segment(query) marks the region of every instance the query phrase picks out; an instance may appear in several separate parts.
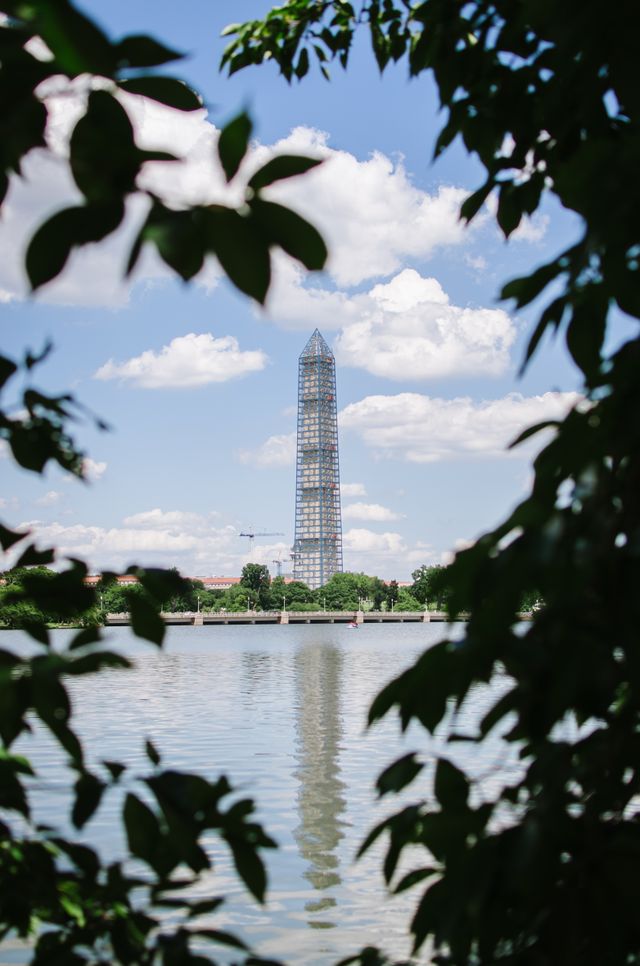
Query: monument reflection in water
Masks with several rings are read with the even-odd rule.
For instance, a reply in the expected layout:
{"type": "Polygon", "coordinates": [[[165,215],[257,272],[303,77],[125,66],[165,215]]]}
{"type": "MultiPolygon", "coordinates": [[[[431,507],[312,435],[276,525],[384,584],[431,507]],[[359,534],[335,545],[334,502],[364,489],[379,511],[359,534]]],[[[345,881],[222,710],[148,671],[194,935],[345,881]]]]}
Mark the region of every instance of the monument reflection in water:
{"type": "MultiPolygon", "coordinates": [[[[300,783],[297,799],[299,823],[293,833],[301,855],[308,864],[303,877],[322,895],[305,904],[306,911],[313,914],[326,911],[336,906],[336,899],[330,891],[340,886],[338,845],[344,836],[342,818],[346,810],[345,784],[340,777],[339,759],[341,736],[341,720],[340,699],[343,654],[335,645],[309,644],[298,649],[295,657],[296,767],[294,775],[300,783]]],[[[311,917],[308,924],[315,928],[332,928],[336,923],[311,917]]]]}

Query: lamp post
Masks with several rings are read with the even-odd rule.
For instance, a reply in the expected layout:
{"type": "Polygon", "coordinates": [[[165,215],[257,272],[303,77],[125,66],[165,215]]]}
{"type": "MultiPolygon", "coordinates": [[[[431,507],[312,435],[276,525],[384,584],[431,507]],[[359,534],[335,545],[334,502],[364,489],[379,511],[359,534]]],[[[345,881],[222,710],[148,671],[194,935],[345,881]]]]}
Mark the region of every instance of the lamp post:
{"type": "Polygon", "coordinates": [[[286,598],[287,597],[283,596],[283,612],[286,612],[286,598]]]}
{"type": "Polygon", "coordinates": [[[249,613],[250,609],[250,599],[251,598],[247,597],[247,613],[249,613]]]}
{"type": "Polygon", "coordinates": [[[323,597],[323,612],[326,613],[326,597],[323,597]]]}
{"type": "Polygon", "coordinates": [[[197,597],[197,613],[200,613],[200,598],[198,594],[197,597]]]}

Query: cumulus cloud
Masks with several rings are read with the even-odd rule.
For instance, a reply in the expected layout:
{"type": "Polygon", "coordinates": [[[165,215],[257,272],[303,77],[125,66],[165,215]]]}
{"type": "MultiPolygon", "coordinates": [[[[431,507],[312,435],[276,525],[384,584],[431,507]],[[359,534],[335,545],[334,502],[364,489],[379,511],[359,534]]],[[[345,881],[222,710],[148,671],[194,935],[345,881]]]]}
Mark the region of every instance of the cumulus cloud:
{"type": "Polygon", "coordinates": [[[373,522],[380,522],[391,521],[400,519],[404,516],[395,512],[379,504],[357,502],[343,507],[342,512],[343,519],[359,520],[373,522]]]}
{"type": "Polygon", "coordinates": [[[101,380],[120,379],[141,388],[151,389],[166,388],[189,388],[215,382],[225,382],[252,372],[263,370],[269,358],[261,350],[241,351],[236,337],[224,336],[216,339],[209,333],[198,335],[190,333],[174,339],[159,352],[149,350],[121,364],[110,360],[97,370],[94,377],[101,380]]]}
{"type": "MultiPolygon", "coordinates": [[[[469,227],[459,219],[459,207],[468,192],[457,185],[442,185],[430,193],[414,185],[401,160],[393,160],[377,150],[365,158],[331,147],[328,134],[309,127],[298,127],[273,145],[251,144],[239,176],[229,186],[215,158],[219,130],[208,120],[206,110],[184,113],[138,96],[121,92],[117,95],[129,113],[140,148],[166,150],[179,156],[178,162],[152,162],[144,165],[138,179],[139,187],[156,193],[176,208],[189,204],[240,203],[243,180],[277,153],[303,153],[322,159],[324,163],[306,176],[283,181],[269,188],[270,197],[290,205],[318,226],[329,243],[330,255],[327,270],[334,283],[347,287],[397,272],[408,259],[426,259],[438,248],[461,245],[483,227],[486,217],[480,214],[469,227]]],[[[3,210],[3,223],[0,229],[0,289],[6,299],[27,294],[22,261],[24,246],[36,227],[55,211],[80,200],[66,163],[70,135],[83,110],[91,86],[104,86],[104,81],[82,77],[70,81],[59,77],[40,88],[49,110],[46,138],[49,150],[33,150],[24,161],[21,177],[14,177],[3,210]]],[[[131,280],[121,277],[134,236],[147,212],[148,202],[142,197],[129,202],[126,217],[120,229],[101,244],[88,246],[73,254],[61,278],[43,288],[37,298],[61,303],[114,305],[126,303],[135,282],[167,277],[172,274],[152,251],[145,251],[131,280]]],[[[545,217],[525,222],[512,237],[537,242],[546,229],[545,217]]],[[[222,272],[210,262],[199,279],[208,286],[215,285],[222,272]]],[[[329,304],[318,296],[318,309],[329,304]]]]}
{"type": "Polygon", "coordinates": [[[359,554],[402,554],[406,549],[406,545],[400,533],[390,532],[378,533],[362,528],[354,528],[347,531],[343,536],[343,545],[345,552],[352,555],[359,554]]]}
{"type": "Polygon", "coordinates": [[[206,523],[206,518],[199,514],[182,511],[162,511],[159,507],[149,511],[145,511],[125,517],[123,521],[124,525],[128,527],[155,530],[166,530],[204,527],[206,523]]]}
{"type": "MultiPolygon", "coordinates": [[[[82,77],[70,82],[60,78],[41,86],[39,93],[44,97],[49,111],[46,139],[49,150],[36,150],[29,153],[22,166],[21,178],[14,177],[3,209],[3,222],[0,228],[0,287],[8,297],[24,297],[28,288],[22,265],[25,245],[36,228],[54,212],[79,201],[80,195],[69,174],[66,162],[70,134],[84,107],[90,86],[100,86],[101,82],[82,77]]],[[[137,142],[141,148],[169,150],[181,158],[178,162],[155,162],[144,165],[138,180],[139,186],[154,191],[175,205],[237,199],[233,189],[228,189],[221,169],[213,162],[218,131],[206,118],[206,110],[184,113],[134,95],[119,93],[119,98],[126,107],[134,126],[137,142]]],[[[39,291],[38,299],[60,304],[121,305],[128,301],[132,286],[137,282],[169,277],[172,273],[151,250],[145,250],[131,279],[124,280],[124,270],[133,239],[148,210],[148,202],[142,198],[132,198],[127,204],[127,212],[121,227],[104,241],[73,253],[62,275],[39,291]]],[[[198,279],[209,287],[215,283],[221,272],[208,263],[198,279]]]]}
{"type": "Polygon", "coordinates": [[[51,490],[35,501],[37,506],[47,507],[52,506],[58,503],[62,497],[62,493],[52,490],[51,490]]]}
{"type": "Polygon", "coordinates": [[[375,375],[396,380],[439,378],[451,375],[468,375],[497,376],[510,366],[510,349],[516,337],[516,326],[505,310],[455,306],[436,278],[423,276],[414,269],[404,269],[387,282],[374,285],[369,291],[352,295],[339,291],[330,291],[313,284],[306,284],[302,272],[291,264],[279,261],[270,306],[271,316],[286,327],[298,329],[318,326],[322,331],[340,330],[333,347],[338,364],[364,369],[375,375]]]}
{"type": "Polygon", "coordinates": [[[296,432],[288,434],[270,436],[265,442],[255,449],[244,449],[236,451],[236,457],[241,463],[253,465],[259,467],[275,467],[290,466],[295,464],[296,450],[296,432]]]}
{"type": "Polygon", "coordinates": [[[528,444],[508,452],[506,448],[526,426],[549,419],[560,419],[579,399],[578,394],[548,392],[538,396],[526,397],[518,393],[512,393],[501,399],[477,402],[465,396],[447,400],[414,393],[369,396],[346,407],[339,416],[342,429],[356,432],[376,455],[419,463],[445,461],[465,458],[530,457],[533,447],[540,447],[545,437],[540,433],[528,444]]]}
{"type": "Polygon", "coordinates": [[[346,483],[342,482],[340,488],[342,497],[347,498],[359,497],[367,495],[365,486],[361,483],[346,483]]]}
{"type": "Polygon", "coordinates": [[[96,461],[89,457],[83,458],[82,466],[83,472],[86,479],[91,482],[97,482],[105,474],[107,467],[107,463],[103,461],[96,461]]]}
{"type": "Polygon", "coordinates": [[[433,278],[424,278],[414,269],[405,269],[388,283],[375,285],[369,293],[369,310],[359,321],[346,325],[335,341],[334,349],[338,363],[365,369],[374,375],[399,380],[434,378],[472,374],[495,375],[503,373],[510,363],[509,350],[516,337],[515,325],[502,309],[465,308],[452,305],[439,283],[433,278]]]}
{"type": "Polygon", "coordinates": [[[269,148],[257,147],[254,160],[261,162],[272,153],[287,152],[308,154],[324,159],[324,163],[302,179],[283,182],[273,189],[273,195],[293,206],[318,226],[329,244],[330,258],[327,269],[338,285],[350,286],[397,271],[405,258],[412,257],[427,257],[438,247],[461,244],[469,232],[479,226],[482,218],[469,230],[459,218],[459,208],[467,193],[464,189],[450,185],[441,186],[432,195],[413,185],[401,161],[394,161],[376,150],[365,161],[346,151],[330,148],[328,134],[311,128],[297,127],[289,135],[269,148]]]}
{"type": "MultiPolygon", "coordinates": [[[[49,524],[37,519],[20,523],[20,529],[28,529],[40,546],[56,546],[58,561],[67,556],[84,558],[94,572],[108,569],[121,570],[134,563],[143,566],[177,567],[184,575],[239,575],[248,558],[246,541],[240,539],[236,526],[216,524],[217,513],[198,514],[187,511],[155,509],[130,515],[118,526],[99,526],[82,523],[66,525],[58,521],[49,524]]],[[[253,546],[250,560],[272,567],[274,559],[287,560],[289,545],[283,541],[253,546]]],[[[20,552],[19,546],[8,554],[14,561],[20,552]]]]}
{"type": "Polygon", "coordinates": [[[186,520],[184,525],[151,526],[144,523],[126,523],[122,526],[105,527],[83,524],[66,525],[59,522],[46,524],[39,520],[30,520],[20,525],[28,528],[41,546],[56,546],[58,558],[73,556],[85,559],[93,570],[124,568],[135,562],[144,566],[177,566],[184,574],[201,573],[236,573],[241,557],[237,531],[232,527],[215,528],[205,521],[201,523],[186,520]]]}
{"type": "Polygon", "coordinates": [[[477,255],[465,254],[465,262],[469,267],[478,272],[482,272],[486,270],[488,266],[487,260],[481,255],[477,255]]]}
{"type": "MultiPolygon", "coordinates": [[[[271,189],[271,196],[290,204],[318,225],[329,242],[332,252],[328,270],[337,283],[350,285],[397,270],[405,257],[426,257],[437,247],[460,244],[466,232],[457,211],[466,191],[456,186],[444,186],[432,195],[415,187],[401,164],[377,152],[365,159],[329,147],[327,134],[302,126],[274,145],[252,144],[240,177],[229,186],[214,156],[219,131],[207,118],[206,111],[180,112],[137,96],[123,93],[118,95],[131,117],[138,145],[147,149],[168,150],[180,157],[178,162],[147,162],[138,178],[138,186],[156,193],[175,206],[198,203],[238,203],[241,199],[243,178],[277,153],[306,153],[325,159],[325,164],[305,178],[284,182],[271,189]]],[[[69,137],[83,110],[90,87],[85,77],[70,82],[61,78],[47,85],[43,93],[50,113],[46,136],[49,150],[33,150],[25,160],[21,178],[14,178],[3,210],[3,223],[0,235],[0,288],[8,298],[27,294],[22,259],[25,244],[37,226],[53,212],[80,200],[66,165],[69,137]]],[[[136,281],[166,277],[172,274],[152,251],[145,253],[131,281],[122,278],[130,246],[148,208],[143,198],[130,200],[122,227],[107,240],[74,253],[61,278],[41,290],[38,298],[65,304],[125,304],[136,281]]],[[[207,265],[205,284],[215,284],[222,272],[207,265]]]]}

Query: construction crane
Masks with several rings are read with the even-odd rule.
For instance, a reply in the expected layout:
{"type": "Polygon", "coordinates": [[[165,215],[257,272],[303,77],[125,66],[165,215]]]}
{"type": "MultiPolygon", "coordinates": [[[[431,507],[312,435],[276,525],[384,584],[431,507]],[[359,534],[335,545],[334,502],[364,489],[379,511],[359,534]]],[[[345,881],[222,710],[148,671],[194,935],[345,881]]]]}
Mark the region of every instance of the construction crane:
{"type": "Polygon", "coordinates": [[[260,537],[271,536],[284,536],[284,534],[279,532],[242,532],[238,535],[241,537],[247,537],[249,541],[249,554],[251,554],[253,550],[253,541],[256,536],[260,537]]]}
{"type": "Polygon", "coordinates": [[[274,559],[273,558],[272,563],[276,564],[277,570],[277,576],[280,577],[282,576],[281,569],[283,561],[280,559],[274,559]]]}

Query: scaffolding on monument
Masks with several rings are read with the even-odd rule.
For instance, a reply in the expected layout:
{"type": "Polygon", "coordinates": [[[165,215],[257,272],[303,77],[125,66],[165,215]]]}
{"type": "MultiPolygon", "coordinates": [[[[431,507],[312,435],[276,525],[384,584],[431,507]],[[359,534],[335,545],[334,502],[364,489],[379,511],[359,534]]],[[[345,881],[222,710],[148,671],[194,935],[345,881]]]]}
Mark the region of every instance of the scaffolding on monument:
{"type": "Polygon", "coordinates": [[[335,362],[332,351],[316,328],[299,359],[298,380],[298,396],[295,535],[293,552],[294,578],[304,582],[313,589],[323,586],[335,573],[343,570],[342,549],[342,533],[336,395],[335,362]]]}

